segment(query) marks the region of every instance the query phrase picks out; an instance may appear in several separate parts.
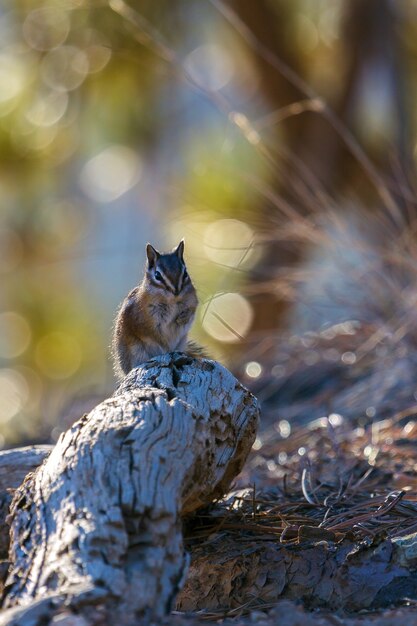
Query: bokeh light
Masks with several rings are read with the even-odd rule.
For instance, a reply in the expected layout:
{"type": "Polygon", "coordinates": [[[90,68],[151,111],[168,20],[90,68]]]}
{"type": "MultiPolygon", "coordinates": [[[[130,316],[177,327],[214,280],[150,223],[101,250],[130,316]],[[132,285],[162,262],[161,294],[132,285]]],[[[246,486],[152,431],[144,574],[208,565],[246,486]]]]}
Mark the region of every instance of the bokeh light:
{"type": "Polygon", "coordinates": [[[225,293],[223,294],[216,294],[202,309],[202,322],[204,330],[215,339],[222,342],[231,343],[236,343],[240,341],[245,337],[249,330],[253,319],[253,312],[250,304],[240,293],[225,293]]]}
{"type": "Polygon", "coordinates": [[[66,92],[55,92],[53,91],[48,93],[37,96],[26,113],[26,117],[29,122],[35,126],[51,126],[59,121],[65,113],[68,105],[68,97],[66,92]]]}
{"type": "Polygon", "coordinates": [[[7,359],[12,359],[22,354],[28,348],[31,338],[31,332],[29,324],[23,316],[16,312],[12,311],[0,313],[0,358],[7,359]]]}
{"type": "Polygon", "coordinates": [[[222,219],[214,222],[207,226],[204,235],[204,250],[208,258],[216,263],[232,267],[242,266],[244,267],[249,265],[253,262],[255,257],[254,238],[254,233],[247,223],[234,219],[222,219]]]}
{"type": "Polygon", "coordinates": [[[245,371],[246,375],[251,378],[257,378],[261,375],[262,371],[262,367],[259,363],[255,361],[251,361],[246,364],[245,371]]]}
{"type": "Polygon", "coordinates": [[[86,77],[89,69],[88,58],[84,51],[74,46],[61,46],[46,54],[42,62],[41,73],[44,83],[49,87],[58,91],[71,91],[79,87],[86,77]]]}
{"type": "Polygon", "coordinates": [[[45,375],[52,379],[66,379],[75,373],[79,367],[81,362],[81,349],[76,339],[63,332],[58,331],[54,331],[41,338],[36,347],[36,361],[38,366],[45,375]]]}
{"type": "Polygon", "coordinates": [[[186,58],[184,62],[184,67],[194,82],[201,87],[208,90],[217,91],[226,86],[232,79],[234,72],[234,63],[228,51],[223,47],[217,44],[205,44],[192,51],[186,58]]]}
{"type": "Polygon", "coordinates": [[[70,27],[70,21],[69,16],[63,7],[57,8],[51,6],[47,6],[30,11],[23,23],[22,29],[24,38],[30,47],[40,51],[47,51],[57,47],[65,41],[69,33],[70,27]]]}
{"type": "Polygon", "coordinates": [[[8,422],[22,410],[28,398],[29,390],[25,378],[18,372],[12,369],[4,368],[0,370],[0,395],[1,399],[0,406],[0,424],[4,424],[8,422]]]}
{"type": "Polygon", "coordinates": [[[110,47],[98,44],[93,44],[86,49],[86,53],[88,58],[88,71],[90,74],[99,72],[105,68],[111,57],[112,52],[110,47]]]}
{"type": "Polygon", "coordinates": [[[4,114],[11,110],[14,104],[13,101],[21,92],[24,87],[26,75],[25,68],[19,58],[7,53],[0,53],[0,115],[4,114]]]}
{"type": "Polygon", "coordinates": [[[110,202],[116,199],[125,193],[130,189],[140,180],[142,167],[141,162],[136,152],[126,146],[114,145],[105,149],[88,161],[81,172],[80,181],[81,186],[85,194],[93,200],[100,202],[110,202]]]}
{"type": "Polygon", "coordinates": [[[289,437],[291,433],[291,425],[288,420],[280,420],[278,423],[278,431],[280,435],[283,439],[285,439],[289,437]]]}
{"type": "Polygon", "coordinates": [[[335,413],[333,413],[328,416],[328,419],[330,423],[333,427],[337,427],[341,425],[343,422],[343,416],[340,416],[342,415],[335,413]]]}
{"type": "Polygon", "coordinates": [[[49,147],[57,136],[58,130],[54,125],[48,126],[35,126],[29,122],[26,118],[20,118],[12,130],[12,140],[13,146],[20,155],[24,156],[34,152],[40,152],[49,147]]]}

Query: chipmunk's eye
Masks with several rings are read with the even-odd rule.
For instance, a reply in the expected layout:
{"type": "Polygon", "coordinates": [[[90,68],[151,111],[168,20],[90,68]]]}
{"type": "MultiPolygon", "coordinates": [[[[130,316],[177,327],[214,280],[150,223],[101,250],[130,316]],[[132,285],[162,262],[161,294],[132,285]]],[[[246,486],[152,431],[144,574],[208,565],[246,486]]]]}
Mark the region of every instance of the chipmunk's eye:
{"type": "Polygon", "coordinates": [[[154,276],[155,279],[159,281],[162,281],[162,276],[160,272],[159,271],[155,271],[154,276]]]}

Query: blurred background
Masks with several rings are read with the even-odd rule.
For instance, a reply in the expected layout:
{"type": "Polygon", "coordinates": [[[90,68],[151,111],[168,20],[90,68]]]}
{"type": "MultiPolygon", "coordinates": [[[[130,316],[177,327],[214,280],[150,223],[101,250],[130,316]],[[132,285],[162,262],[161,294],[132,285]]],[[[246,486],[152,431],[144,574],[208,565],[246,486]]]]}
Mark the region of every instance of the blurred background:
{"type": "MultiPolygon", "coordinates": [[[[347,323],[390,326],[390,332],[413,338],[417,297],[415,286],[415,176],[417,64],[417,0],[256,0],[174,0],[144,0],[131,6],[120,0],[101,2],[78,0],[2,0],[0,16],[0,446],[52,440],[80,414],[113,391],[115,383],[109,356],[112,323],[120,301],[142,277],[146,241],[165,251],[185,237],[187,263],[201,300],[193,336],[249,384],[276,384],[286,373],[280,342],[338,326],[348,338],[356,332],[347,323]]],[[[357,356],[348,345],[324,356],[330,364],[353,365],[357,356]]],[[[305,339],[302,358],[312,368],[323,356],[305,339]]]]}

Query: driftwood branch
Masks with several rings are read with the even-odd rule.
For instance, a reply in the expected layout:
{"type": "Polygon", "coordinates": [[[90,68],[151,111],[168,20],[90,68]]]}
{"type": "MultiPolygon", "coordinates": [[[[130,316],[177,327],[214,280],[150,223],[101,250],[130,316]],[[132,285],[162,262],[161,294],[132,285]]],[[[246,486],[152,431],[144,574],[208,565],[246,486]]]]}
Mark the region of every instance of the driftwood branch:
{"type": "Polygon", "coordinates": [[[132,371],[112,398],[105,401],[63,435],[44,464],[26,479],[15,495],[11,508],[10,571],[6,586],[4,607],[15,607],[3,612],[0,624],[42,624],[58,612],[74,610],[91,624],[134,624],[140,618],[157,618],[169,612],[187,570],[181,528],[181,516],[210,503],[225,493],[242,466],[254,440],[258,416],[257,401],[225,368],[211,361],[190,359],[180,353],[155,359],[132,371]]]}

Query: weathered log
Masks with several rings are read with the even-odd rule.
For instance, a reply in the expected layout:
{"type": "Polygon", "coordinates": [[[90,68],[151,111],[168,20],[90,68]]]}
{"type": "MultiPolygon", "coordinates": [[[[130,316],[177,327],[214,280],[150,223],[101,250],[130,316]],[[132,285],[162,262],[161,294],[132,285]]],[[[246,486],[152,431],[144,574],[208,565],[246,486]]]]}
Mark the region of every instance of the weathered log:
{"type": "Polygon", "coordinates": [[[9,543],[9,527],[6,523],[6,520],[14,491],[23,481],[26,475],[37,468],[43,460],[47,457],[53,446],[33,446],[2,451],[0,453],[0,559],[7,558],[9,543]]]}
{"type": "Polygon", "coordinates": [[[32,446],[23,447],[0,451],[0,494],[7,490],[14,489],[20,486],[27,474],[37,468],[49,454],[54,446],[48,445],[36,445],[32,446]]]}
{"type": "Polygon", "coordinates": [[[208,504],[225,493],[242,466],[254,440],[258,416],[257,401],[226,369],[212,361],[191,359],[180,353],[157,358],[132,371],[113,396],[77,422],[59,440],[49,457],[17,490],[11,508],[10,570],[3,605],[14,608],[4,611],[0,624],[43,623],[65,607],[87,617],[89,624],[134,624],[140,618],[158,618],[168,612],[186,574],[187,560],[184,555],[180,516],[208,504]]]}
{"type": "MultiPolygon", "coordinates": [[[[346,541],[339,545],[312,539],[301,544],[288,547],[267,536],[261,542],[250,538],[247,533],[229,532],[223,527],[217,536],[211,536],[209,544],[192,541],[188,547],[191,557],[191,563],[184,587],[177,597],[178,610],[193,611],[201,610],[216,611],[235,610],[240,606],[262,607],[265,602],[272,604],[283,598],[302,600],[306,606],[354,611],[367,607],[378,608],[416,597],[417,535],[413,534],[367,546],[346,541]]],[[[0,487],[5,497],[11,497],[6,490],[7,486],[15,488],[27,471],[32,471],[47,455],[53,446],[39,446],[0,452],[0,487]]],[[[55,599],[48,599],[14,611],[20,615],[20,622],[26,626],[29,612],[34,624],[49,616],[55,599]]],[[[0,510],[0,526],[5,529],[6,507],[0,510]]],[[[63,595],[58,600],[58,606],[69,599],[63,595]]],[[[0,539],[6,544],[6,533],[0,539]]],[[[214,514],[221,512],[215,507],[214,514]]]]}

